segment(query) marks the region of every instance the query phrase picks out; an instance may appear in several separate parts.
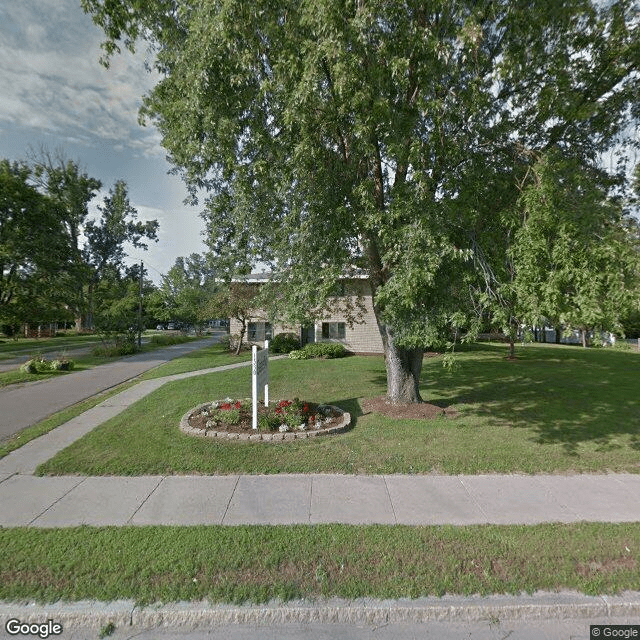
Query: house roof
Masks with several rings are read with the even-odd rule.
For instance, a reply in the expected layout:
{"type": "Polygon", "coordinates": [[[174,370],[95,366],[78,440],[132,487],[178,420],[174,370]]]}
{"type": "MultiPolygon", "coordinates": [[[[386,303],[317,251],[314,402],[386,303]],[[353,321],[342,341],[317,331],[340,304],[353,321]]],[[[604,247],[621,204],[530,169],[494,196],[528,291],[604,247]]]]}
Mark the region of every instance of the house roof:
{"type": "MultiPolygon", "coordinates": [[[[231,282],[260,283],[268,282],[271,278],[273,272],[262,272],[258,273],[254,273],[243,275],[239,275],[233,278],[231,282]]],[[[368,279],[368,273],[361,269],[357,268],[351,273],[343,275],[343,279],[368,279]]]]}

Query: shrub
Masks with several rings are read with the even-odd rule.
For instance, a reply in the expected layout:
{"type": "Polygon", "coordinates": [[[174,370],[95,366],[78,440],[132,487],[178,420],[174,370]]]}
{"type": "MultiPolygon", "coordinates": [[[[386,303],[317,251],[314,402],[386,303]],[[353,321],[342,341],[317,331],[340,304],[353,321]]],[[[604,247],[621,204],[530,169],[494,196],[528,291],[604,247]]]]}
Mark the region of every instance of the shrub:
{"type": "Polygon", "coordinates": [[[292,359],[308,359],[313,356],[311,356],[304,350],[294,350],[290,352],[289,353],[289,358],[292,359]]]}
{"type": "Polygon", "coordinates": [[[65,359],[59,361],[58,359],[51,362],[51,369],[57,371],[67,371],[72,370],[74,366],[74,361],[65,359]]]}
{"type": "Polygon", "coordinates": [[[273,338],[269,343],[269,350],[274,353],[289,353],[293,350],[298,350],[300,347],[300,342],[297,336],[293,333],[280,333],[273,338]]]}
{"type": "Polygon", "coordinates": [[[21,372],[33,374],[37,373],[37,370],[35,362],[33,359],[31,359],[22,364],[19,369],[21,372]]]}
{"type": "Polygon", "coordinates": [[[106,343],[96,347],[92,351],[92,355],[100,357],[115,357],[135,354],[137,350],[135,342],[127,340],[128,341],[121,341],[117,340],[112,343],[106,343]]]}
{"type": "Polygon", "coordinates": [[[303,351],[307,353],[308,357],[317,358],[337,358],[346,356],[348,352],[342,343],[322,342],[317,343],[310,343],[304,346],[303,351]]]}
{"type": "Polygon", "coordinates": [[[275,431],[279,429],[281,422],[278,416],[271,413],[267,414],[258,416],[258,429],[261,431],[275,431]]]}
{"type": "Polygon", "coordinates": [[[151,344],[167,346],[177,344],[179,344],[190,341],[190,338],[186,336],[158,334],[159,335],[153,335],[150,339],[151,344]]]}

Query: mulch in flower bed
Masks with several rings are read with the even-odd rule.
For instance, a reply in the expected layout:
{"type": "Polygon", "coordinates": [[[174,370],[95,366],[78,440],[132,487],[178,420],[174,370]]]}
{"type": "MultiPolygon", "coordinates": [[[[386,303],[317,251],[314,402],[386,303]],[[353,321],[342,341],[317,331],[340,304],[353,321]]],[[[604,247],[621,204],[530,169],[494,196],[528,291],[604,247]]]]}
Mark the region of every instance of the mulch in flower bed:
{"type": "Polygon", "coordinates": [[[443,415],[453,418],[458,416],[459,413],[449,407],[442,407],[428,403],[417,403],[395,404],[389,402],[386,396],[380,396],[378,397],[368,398],[361,400],[361,406],[364,413],[378,413],[394,419],[403,419],[426,420],[433,419],[443,415]]]}
{"type": "MultiPolygon", "coordinates": [[[[207,421],[211,420],[210,416],[205,414],[211,405],[206,405],[197,413],[191,416],[188,421],[190,427],[206,431],[211,430],[230,433],[256,433],[252,426],[252,408],[250,403],[248,407],[244,406],[240,408],[240,421],[236,424],[231,424],[219,422],[214,426],[207,427],[207,421]]],[[[338,425],[342,422],[343,413],[332,410],[328,416],[324,416],[321,427],[307,427],[307,431],[322,431],[338,425]]],[[[258,405],[258,418],[262,415],[272,412],[275,405],[271,404],[267,408],[260,402],[258,405]]],[[[318,406],[327,406],[316,403],[308,402],[304,402],[309,408],[308,415],[318,415],[318,406]]],[[[296,431],[295,427],[289,430],[296,431]]]]}

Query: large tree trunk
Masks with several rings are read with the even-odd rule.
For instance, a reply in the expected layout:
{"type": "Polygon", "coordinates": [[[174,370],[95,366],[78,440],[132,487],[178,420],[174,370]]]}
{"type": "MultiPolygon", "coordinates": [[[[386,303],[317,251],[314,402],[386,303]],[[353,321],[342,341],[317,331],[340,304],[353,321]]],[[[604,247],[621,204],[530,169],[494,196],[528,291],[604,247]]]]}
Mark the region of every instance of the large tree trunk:
{"type": "Polygon", "coordinates": [[[423,349],[405,349],[396,345],[392,329],[388,326],[378,323],[385,352],[385,363],[387,374],[387,399],[394,404],[405,403],[418,403],[423,402],[419,390],[420,377],[424,352],[423,349]]]}
{"type": "Polygon", "coordinates": [[[235,354],[236,356],[240,354],[241,349],[244,337],[246,330],[246,322],[242,321],[239,337],[239,339],[236,347],[235,354]]]}

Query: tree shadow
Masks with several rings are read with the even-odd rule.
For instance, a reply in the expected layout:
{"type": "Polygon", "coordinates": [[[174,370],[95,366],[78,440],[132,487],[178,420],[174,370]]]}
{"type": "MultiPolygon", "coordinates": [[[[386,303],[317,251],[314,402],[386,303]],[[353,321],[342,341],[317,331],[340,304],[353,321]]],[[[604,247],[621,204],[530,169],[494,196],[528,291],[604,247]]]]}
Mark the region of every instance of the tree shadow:
{"type": "Polygon", "coordinates": [[[596,445],[596,451],[606,451],[629,446],[640,451],[640,404],[637,399],[640,394],[640,361],[635,354],[610,350],[580,350],[569,347],[548,348],[529,345],[519,350],[519,360],[507,361],[502,356],[504,350],[480,345],[478,349],[468,349],[475,354],[461,363],[457,371],[444,373],[439,363],[425,361],[421,387],[428,402],[439,403],[473,405],[466,415],[481,416],[511,427],[531,430],[533,441],[540,444],[561,444],[568,454],[575,455],[579,444],[589,442],[596,445]],[[616,439],[621,437],[630,442],[623,445],[616,439]]]}

